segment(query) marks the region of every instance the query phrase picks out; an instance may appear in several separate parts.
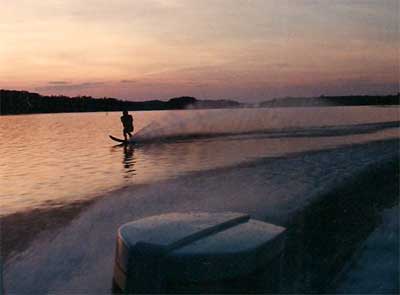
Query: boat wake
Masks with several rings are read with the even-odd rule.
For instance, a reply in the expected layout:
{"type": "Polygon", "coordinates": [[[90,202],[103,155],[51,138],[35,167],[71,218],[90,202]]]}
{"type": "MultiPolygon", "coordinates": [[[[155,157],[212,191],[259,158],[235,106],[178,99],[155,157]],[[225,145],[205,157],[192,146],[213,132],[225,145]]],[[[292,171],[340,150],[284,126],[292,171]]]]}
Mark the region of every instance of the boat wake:
{"type": "Polygon", "coordinates": [[[321,137],[348,136],[358,134],[366,134],[381,131],[385,129],[400,128],[400,121],[389,121],[391,122],[371,123],[344,125],[315,126],[309,127],[295,128],[291,127],[282,129],[266,129],[244,130],[233,130],[225,132],[214,131],[191,130],[184,125],[178,125],[167,127],[155,122],[151,123],[137,132],[131,140],[137,143],[146,143],[169,142],[183,141],[204,140],[209,140],[217,138],[220,140],[231,140],[261,138],[268,138],[321,137]]]}

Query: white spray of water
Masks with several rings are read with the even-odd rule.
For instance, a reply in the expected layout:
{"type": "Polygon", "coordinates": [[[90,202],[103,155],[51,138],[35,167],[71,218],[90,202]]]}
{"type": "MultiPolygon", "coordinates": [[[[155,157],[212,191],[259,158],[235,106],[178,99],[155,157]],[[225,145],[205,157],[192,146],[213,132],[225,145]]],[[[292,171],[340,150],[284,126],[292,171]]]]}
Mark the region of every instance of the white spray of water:
{"type": "Polygon", "coordinates": [[[238,110],[221,110],[193,111],[187,112],[183,111],[171,113],[167,113],[161,120],[153,121],[138,131],[135,135],[134,140],[137,141],[162,140],[167,140],[173,138],[205,137],[210,136],[248,133],[266,129],[277,128],[281,124],[276,112],[272,110],[268,111],[264,111],[257,113],[249,109],[242,109],[238,110]]]}
{"type": "Polygon", "coordinates": [[[135,133],[133,141],[164,141],[174,139],[187,139],[199,137],[213,137],[223,135],[233,135],[278,132],[296,129],[297,130],[317,128],[353,128],[357,125],[363,124],[384,122],[389,120],[393,121],[397,121],[397,110],[393,109],[383,110],[378,111],[373,109],[363,108],[340,107],[338,108],[280,108],[258,109],[202,110],[180,111],[175,111],[167,112],[157,117],[150,123],[135,133]]]}

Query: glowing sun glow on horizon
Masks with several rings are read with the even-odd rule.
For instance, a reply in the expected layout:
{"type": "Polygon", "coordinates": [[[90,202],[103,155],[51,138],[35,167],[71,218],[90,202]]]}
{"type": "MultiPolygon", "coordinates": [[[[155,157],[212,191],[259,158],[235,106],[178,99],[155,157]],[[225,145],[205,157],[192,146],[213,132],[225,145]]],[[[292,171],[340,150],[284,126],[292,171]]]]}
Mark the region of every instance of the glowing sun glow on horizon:
{"type": "Polygon", "coordinates": [[[391,93],[398,92],[399,63],[398,50],[400,44],[398,20],[399,4],[397,0],[312,1],[226,0],[149,0],[145,1],[67,0],[2,0],[1,5],[0,38],[0,89],[22,89],[48,94],[110,96],[138,100],[186,95],[202,98],[230,98],[242,100],[261,100],[282,96],[300,96],[391,93]]]}

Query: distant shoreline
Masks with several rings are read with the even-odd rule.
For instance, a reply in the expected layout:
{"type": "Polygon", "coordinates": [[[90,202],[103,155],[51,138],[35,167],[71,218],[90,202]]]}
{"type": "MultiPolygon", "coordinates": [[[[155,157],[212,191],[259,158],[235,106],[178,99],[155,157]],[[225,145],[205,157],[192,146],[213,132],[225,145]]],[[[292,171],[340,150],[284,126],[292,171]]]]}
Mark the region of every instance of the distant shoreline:
{"type": "Polygon", "coordinates": [[[258,103],[243,103],[233,100],[220,99],[214,100],[201,100],[194,97],[186,96],[172,98],[166,101],[159,100],[137,101],[128,101],[115,98],[103,97],[105,98],[94,98],[90,96],[86,96],[70,97],[61,95],[59,96],[46,96],[36,93],[25,91],[0,89],[0,115],[38,114],[51,113],[68,113],[91,112],[108,112],[125,110],[132,111],[175,110],[198,109],[246,108],[305,107],[357,106],[400,106],[399,94],[389,95],[379,95],[371,96],[363,95],[341,96],[299,97],[294,97],[278,98],[258,103]]]}

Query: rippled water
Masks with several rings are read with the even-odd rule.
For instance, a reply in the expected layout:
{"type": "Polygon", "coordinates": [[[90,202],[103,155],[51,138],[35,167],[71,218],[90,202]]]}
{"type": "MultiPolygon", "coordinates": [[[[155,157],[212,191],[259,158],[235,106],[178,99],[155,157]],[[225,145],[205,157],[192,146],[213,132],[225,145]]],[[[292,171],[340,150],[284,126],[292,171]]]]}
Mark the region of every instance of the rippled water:
{"type": "Polygon", "coordinates": [[[120,113],[85,113],[8,116],[0,117],[0,174],[1,216],[34,208],[61,206],[74,201],[85,200],[123,186],[149,183],[195,171],[227,166],[265,156],[283,156],[288,153],[324,149],[341,145],[398,137],[399,108],[345,107],[324,108],[300,108],[166,111],[134,112],[136,138],[138,144],[126,147],[118,146],[108,138],[109,133],[121,138],[120,113]]]}

